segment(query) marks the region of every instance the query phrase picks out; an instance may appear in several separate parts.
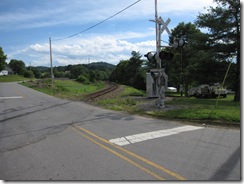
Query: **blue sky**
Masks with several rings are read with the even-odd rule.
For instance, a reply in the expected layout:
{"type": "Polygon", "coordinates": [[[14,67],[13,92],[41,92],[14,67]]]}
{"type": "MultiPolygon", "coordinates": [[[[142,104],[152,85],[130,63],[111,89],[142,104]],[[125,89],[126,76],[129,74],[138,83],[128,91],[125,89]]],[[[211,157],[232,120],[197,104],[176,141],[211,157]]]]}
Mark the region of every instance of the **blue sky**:
{"type": "MultiPolygon", "coordinates": [[[[76,0],[0,0],[0,46],[8,57],[7,63],[12,59],[16,59],[24,61],[27,66],[50,66],[49,53],[49,37],[52,37],[53,63],[54,66],[103,61],[113,64],[118,64],[120,60],[129,59],[133,50],[138,51],[143,55],[150,51],[155,51],[155,23],[148,21],[155,18],[155,13],[154,0],[141,0],[133,6],[109,20],[79,35],[70,38],[57,41],[57,39],[66,37],[81,31],[111,16],[135,2],[137,0],[125,0],[121,1],[109,0],[98,0],[94,1],[76,0]]],[[[199,14],[206,11],[205,7],[214,6],[213,0],[158,0],[158,15],[162,17],[165,21],[170,17],[169,29],[173,29],[181,22],[194,22],[199,14]]],[[[168,36],[165,31],[162,36],[163,40],[168,41],[168,36]]]]}

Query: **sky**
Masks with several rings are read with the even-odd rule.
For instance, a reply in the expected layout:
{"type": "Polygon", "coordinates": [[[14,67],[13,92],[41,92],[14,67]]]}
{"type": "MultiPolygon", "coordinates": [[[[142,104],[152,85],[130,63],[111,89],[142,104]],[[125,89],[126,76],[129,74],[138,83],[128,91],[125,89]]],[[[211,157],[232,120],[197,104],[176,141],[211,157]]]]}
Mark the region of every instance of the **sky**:
{"type": "MultiPolygon", "coordinates": [[[[143,55],[150,51],[156,51],[155,34],[155,23],[149,20],[155,19],[155,0],[97,0],[95,1],[81,0],[0,0],[0,46],[8,57],[7,62],[13,59],[21,60],[25,62],[26,66],[50,66],[50,51],[49,38],[51,38],[52,54],[53,66],[64,66],[76,64],[85,64],[101,61],[117,65],[121,60],[130,59],[132,50],[139,52],[143,55]],[[82,31],[106,19],[119,12],[134,3],[134,5],[110,19],[82,33],[82,31]],[[77,36],[68,37],[80,32],[77,36]]],[[[204,13],[208,7],[215,5],[213,0],[158,0],[158,15],[165,21],[170,17],[169,30],[173,29],[181,22],[190,23],[194,23],[199,13],[204,13]]],[[[165,30],[162,34],[162,40],[168,42],[168,35],[165,30]]],[[[162,42],[163,46],[168,43],[162,42]]]]}

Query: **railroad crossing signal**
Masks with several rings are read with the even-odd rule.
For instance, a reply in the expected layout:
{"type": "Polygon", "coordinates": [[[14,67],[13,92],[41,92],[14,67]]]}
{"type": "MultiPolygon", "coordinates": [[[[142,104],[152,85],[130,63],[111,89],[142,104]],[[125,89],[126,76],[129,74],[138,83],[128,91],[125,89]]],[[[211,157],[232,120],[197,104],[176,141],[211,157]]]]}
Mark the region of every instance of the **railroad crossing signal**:
{"type": "Polygon", "coordinates": [[[165,29],[169,36],[170,34],[171,36],[171,33],[168,27],[167,28],[168,24],[172,21],[171,20],[169,17],[165,23],[164,21],[161,16],[155,21],[156,20],[151,20],[149,21],[156,22],[160,25],[159,32],[161,35],[164,31],[165,29]]]}
{"type": "Polygon", "coordinates": [[[155,105],[160,107],[164,107],[165,90],[167,89],[168,77],[166,73],[164,68],[162,68],[161,64],[161,60],[167,58],[171,56],[171,55],[167,53],[161,52],[161,34],[166,30],[169,36],[171,34],[169,29],[168,26],[171,20],[168,18],[165,23],[161,16],[159,17],[158,18],[157,9],[157,0],[155,0],[155,20],[151,20],[149,21],[155,22],[156,32],[156,54],[149,53],[144,56],[147,57],[150,62],[155,63],[156,60],[157,68],[158,69],[151,69],[150,71],[152,76],[154,80],[154,84],[157,84],[158,88],[158,92],[159,98],[155,103],[155,105]]]}
{"type": "Polygon", "coordinates": [[[162,18],[163,17],[159,17],[158,22],[159,20],[159,23],[163,26],[160,30],[160,34],[162,34],[165,29],[169,36],[171,33],[168,27],[167,27],[171,20],[170,19],[169,17],[165,23],[162,18]]]}

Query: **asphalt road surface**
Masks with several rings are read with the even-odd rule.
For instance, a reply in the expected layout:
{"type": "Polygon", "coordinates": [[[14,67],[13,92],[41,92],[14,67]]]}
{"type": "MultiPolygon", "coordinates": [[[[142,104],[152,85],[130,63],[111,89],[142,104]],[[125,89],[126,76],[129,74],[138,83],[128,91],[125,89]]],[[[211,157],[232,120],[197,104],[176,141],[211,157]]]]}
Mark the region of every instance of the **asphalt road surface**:
{"type": "Polygon", "coordinates": [[[200,126],[195,126],[172,121],[141,117],[99,108],[84,103],[59,99],[30,89],[15,83],[0,83],[0,180],[53,180],[112,181],[123,180],[136,181],[167,180],[229,180],[233,181],[241,179],[241,142],[240,130],[234,129],[215,128],[200,126]]]}

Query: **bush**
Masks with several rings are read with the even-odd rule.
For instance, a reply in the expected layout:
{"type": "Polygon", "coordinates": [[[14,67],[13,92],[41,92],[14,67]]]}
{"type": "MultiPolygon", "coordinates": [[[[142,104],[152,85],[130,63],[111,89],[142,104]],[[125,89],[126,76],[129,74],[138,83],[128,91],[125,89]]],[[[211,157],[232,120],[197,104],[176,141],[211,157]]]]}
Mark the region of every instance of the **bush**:
{"type": "Polygon", "coordinates": [[[85,84],[89,84],[89,80],[83,75],[80,75],[77,79],[77,81],[82,83],[85,84]]]}
{"type": "Polygon", "coordinates": [[[25,70],[23,73],[23,76],[29,78],[34,78],[34,76],[33,72],[29,70],[25,70]]]}

